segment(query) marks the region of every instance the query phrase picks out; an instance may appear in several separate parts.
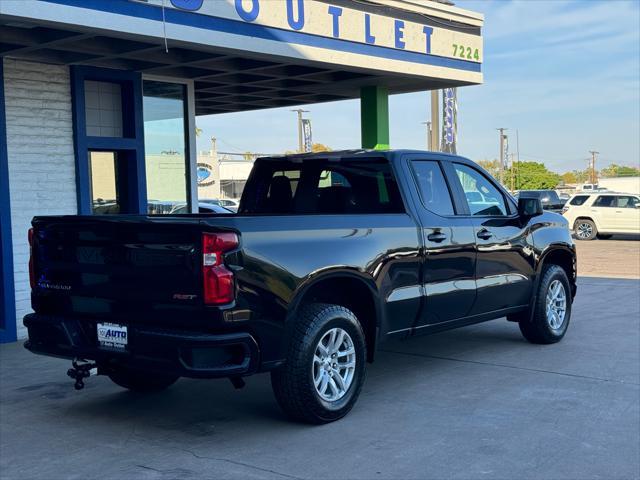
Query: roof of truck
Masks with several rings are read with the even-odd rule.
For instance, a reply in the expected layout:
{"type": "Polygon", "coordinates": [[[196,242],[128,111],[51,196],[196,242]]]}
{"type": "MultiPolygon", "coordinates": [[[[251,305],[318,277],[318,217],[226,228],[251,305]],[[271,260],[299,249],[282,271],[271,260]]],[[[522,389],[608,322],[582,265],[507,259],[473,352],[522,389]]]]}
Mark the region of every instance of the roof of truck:
{"type": "Polygon", "coordinates": [[[343,150],[308,153],[300,153],[288,154],[265,157],[260,158],[265,159],[281,160],[288,159],[308,160],[334,158],[369,158],[373,156],[386,158],[390,160],[406,155],[420,155],[426,158],[448,161],[454,160],[458,161],[471,162],[469,159],[453,154],[421,150],[407,149],[394,149],[384,150],[362,149],[351,149],[347,150],[343,150]]]}

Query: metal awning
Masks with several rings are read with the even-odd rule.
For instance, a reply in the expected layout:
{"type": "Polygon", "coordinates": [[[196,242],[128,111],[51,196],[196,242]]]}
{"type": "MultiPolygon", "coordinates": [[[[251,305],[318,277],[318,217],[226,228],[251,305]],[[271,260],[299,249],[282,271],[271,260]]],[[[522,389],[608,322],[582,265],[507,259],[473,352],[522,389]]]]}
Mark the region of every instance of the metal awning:
{"type": "MultiPolygon", "coordinates": [[[[79,64],[141,72],[145,74],[194,80],[196,115],[200,115],[299,105],[358,98],[362,86],[386,86],[392,94],[473,84],[481,82],[480,64],[458,59],[430,56],[295,32],[172,9],[165,13],[180,16],[172,25],[164,25],[168,50],[165,50],[165,38],[152,35],[164,26],[152,15],[143,18],[137,12],[159,14],[159,6],[139,0],[111,0],[100,3],[96,0],[5,0],[0,7],[0,55],[54,64],[79,64]],[[283,39],[256,38],[251,31],[240,37],[233,32],[207,31],[202,26],[179,24],[186,15],[188,19],[214,21],[272,32],[271,36],[283,35],[283,39]],[[297,36],[334,43],[329,49],[295,43],[297,36]],[[360,51],[366,48],[385,53],[368,61],[367,56],[360,51]],[[397,60],[400,54],[414,59],[412,63],[397,60]],[[422,65],[422,57],[433,59],[433,65],[422,65]],[[77,12],[83,12],[82,22],[77,21],[77,12]],[[294,38],[293,44],[284,40],[294,38]]],[[[383,7],[359,2],[336,0],[332,4],[363,8],[372,15],[379,11],[381,17],[391,11],[409,20],[424,19],[418,14],[389,7],[401,4],[409,6],[413,3],[396,0],[383,7]]],[[[479,37],[481,20],[475,19],[472,25],[463,26],[460,22],[440,18],[434,25],[448,24],[452,31],[463,31],[462,35],[479,37]]]]}

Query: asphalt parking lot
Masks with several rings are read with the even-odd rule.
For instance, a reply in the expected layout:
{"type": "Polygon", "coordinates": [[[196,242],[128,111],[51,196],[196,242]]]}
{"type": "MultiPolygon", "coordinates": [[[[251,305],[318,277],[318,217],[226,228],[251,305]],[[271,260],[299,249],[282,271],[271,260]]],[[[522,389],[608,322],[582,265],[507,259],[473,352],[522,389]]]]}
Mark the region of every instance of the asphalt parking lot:
{"type": "Polygon", "coordinates": [[[578,262],[578,276],[622,278],[640,278],[640,235],[619,235],[610,240],[576,241],[578,262]]]}
{"type": "Polygon", "coordinates": [[[30,355],[19,343],[0,347],[0,475],[3,479],[114,478],[170,479],[175,478],[408,478],[637,478],[640,474],[639,348],[640,314],[639,280],[585,278],[580,280],[570,331],[562,343],[550,346],[533,346],[523,340],[516,325],[501,320],[387,346],[371,366],[361,399],[349,417],[321,428],[287,422],[274,402],[266,374],[249,378],[245,390],[235,391],[228,381],[181,380],[165,393],[143,396],[123,391],[102,377],[90,378],[84,391],[76,392],[66,375],[67,361],[30,355]]]}

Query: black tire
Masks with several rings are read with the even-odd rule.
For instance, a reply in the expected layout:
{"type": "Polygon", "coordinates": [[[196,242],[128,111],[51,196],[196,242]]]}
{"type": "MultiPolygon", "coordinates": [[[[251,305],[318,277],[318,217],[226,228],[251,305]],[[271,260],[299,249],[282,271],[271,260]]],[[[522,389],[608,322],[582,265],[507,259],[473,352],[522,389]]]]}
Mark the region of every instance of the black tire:
{"type": "Polygon", "coordinates": [[[145,393],[161,391],[167,388],[173,384],[178,380],[179,376],[130,369],[123,367],[111,367],[108,374],[109,378],[116,384],[122,387],[133,391],[145,393]]]}
{"type": "Polygon", "coordinates": [[[597,238],[601,240],[606,240],[611,239],[613,235],[611,234],[599,234],[601,233],[597,234],[597,238]]]}
{"type": "Polygon", "coordinates": [[[271,383],[277,401],[286,414],[294,420],[317,424],[328,423],[342,418],[351,410],[358,398],[365,378],[366,344],[362,328],[353,312],[341,306],[328,304],[309,304],[301,307],[291,331],[288,347],[286,364],[271,372],[271,383]],[[318,344],[327,332],[337,326],[350,335],[355,352],[355,366],[351,383],[342,397],[334,401],[327,401],[321,397],[314,384],[314,355],[318,344]]]}
{"type": "Polygon", "coordinates": [[[585,218],[576,220],[574,227],[574,234],[578,240],[594,240],[598,235],[597,227],[593,221],[585,218]]]}
{"type": "Polygon", "coordinates": [[[519,325],[522,335],[530,342],[536,344],[550,344],[558,342],[563,338],[566,332],[570,321],[572,301],[572,297],[570,285],[565,270],[556,265],[549,265],[544,267],[533,306],[534,310],[532,315],[524,315],[520,318],[519,325]],[[547,307],[546,303],[549,290],[556,280],[559,281],[564,289],[565,301],[565,309],[563,321],[557,328],[552,328],[550,322],[547,318],[547,307]]]}

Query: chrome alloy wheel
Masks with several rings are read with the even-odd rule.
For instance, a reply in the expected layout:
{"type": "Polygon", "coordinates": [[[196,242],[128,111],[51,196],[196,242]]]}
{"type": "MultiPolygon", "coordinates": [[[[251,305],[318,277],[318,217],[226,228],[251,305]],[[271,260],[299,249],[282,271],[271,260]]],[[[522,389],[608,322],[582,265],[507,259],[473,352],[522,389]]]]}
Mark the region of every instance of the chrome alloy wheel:
{"type": "Polygon", "coordinates": [[[576,232],[578,237],[582,239],[590,238],[592,236],[593,232],[593,228],[591,224],[587,223],[579,223],[578,225],[577,232],[576,232]]]}
{"type": "Polygon", "coordinates": [[[565,317],[567,304],[567,297],[564,286],[559,280],[554,280],[549,286],[546,297],[546,316],[549,326],[554,330],[559,330],[563,325],[565,317]]]}
{"type": "Polygon", "coordinates": [[[316,391],[323,400],[332,402],[341,399],[347,392],[354,378],[356,363],[356,354],[353,340],[347,332],[341,328],[334,328],[327,331],[321,338],[316,347],[313,359],[312,372],[316,391]]]}

